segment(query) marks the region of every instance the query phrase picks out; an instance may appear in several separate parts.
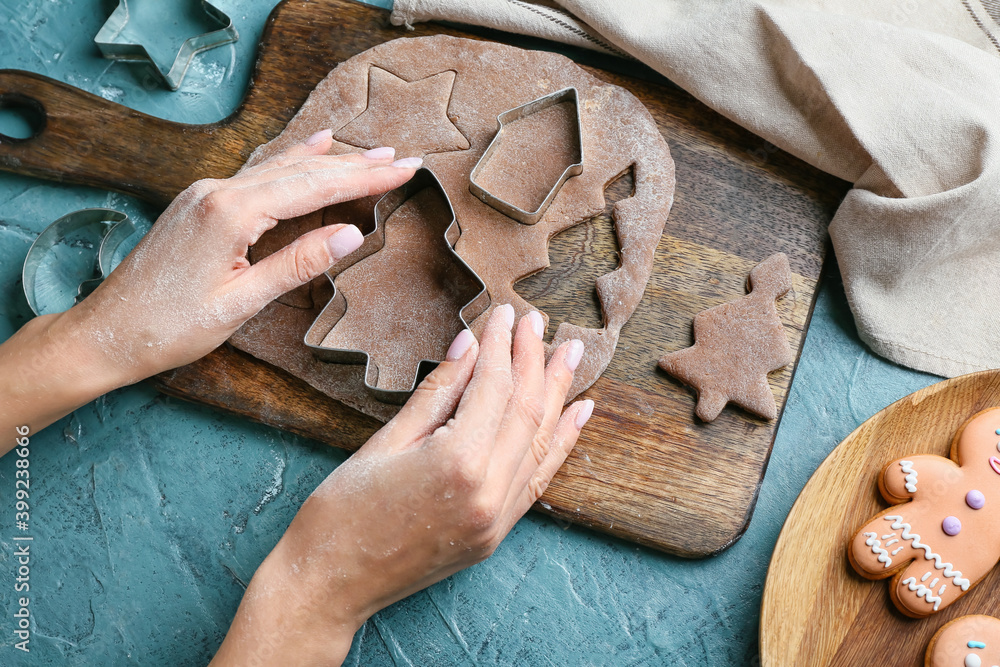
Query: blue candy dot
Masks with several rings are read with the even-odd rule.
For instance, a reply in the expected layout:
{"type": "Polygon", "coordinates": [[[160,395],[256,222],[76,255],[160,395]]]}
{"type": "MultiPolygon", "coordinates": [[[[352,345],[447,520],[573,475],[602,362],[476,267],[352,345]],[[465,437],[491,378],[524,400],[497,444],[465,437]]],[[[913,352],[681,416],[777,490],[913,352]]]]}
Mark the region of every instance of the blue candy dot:
{"type": "Polygon", "coordinates": [[[986,647],[985,643],[977,641],[969,641],[968,643],[968,647],[971,648],[975,648],[982,649],[986,647]]]}

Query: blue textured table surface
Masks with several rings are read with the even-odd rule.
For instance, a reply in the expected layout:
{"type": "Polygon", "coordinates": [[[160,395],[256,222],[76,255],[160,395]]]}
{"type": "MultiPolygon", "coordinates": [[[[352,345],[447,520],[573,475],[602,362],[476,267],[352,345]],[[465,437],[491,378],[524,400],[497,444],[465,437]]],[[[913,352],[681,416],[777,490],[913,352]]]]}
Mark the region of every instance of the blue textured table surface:
{"type": "MultiPolygon", "coordinates": [[[[118,664],[165,665],[205,664],[221,642],[246,583],[312,489],[346,457],[339,451],[207,408],[167,398],[143,384],[111,393],[33,437],[31,453],[31,653],[14,649],[14,459],[0,460],[0,570],[0,664],[75,665],[118,664]]],[[[521,665],[744,665],[756,662],[760,599],[772,549],[787,512],[813,470],[844,436],[885,405],[938,379],[879,361],[859,342],[835,266],[830,261],[753,519],[743,539],[721,555],[701,561],[686,561],[532,514],[521,521],[491,559],[377,614],[358,634],[346,665],[521,665]]],[[[212,122],[232,112],[246,88],[257,40],[274,0],[219,0],[215,4],[235,19],[241,41],[198,56],[179,93],[145,87],[143,67],[102,60],[91,40],[115,3],[74,3],[67,0],[0,2],[0,67],[36,71],[148,113],[188,123],[212,122]]],[[[34,237],[54,218],[83,207],[108,206],[149,222],[158,213],[126,196],[0,174],[0,341],[12,335],[30,316],[20,286],[20,266],[34,237]]],[[[9,118],[0,117],[0,130],[13,127],[9,118]]]]}

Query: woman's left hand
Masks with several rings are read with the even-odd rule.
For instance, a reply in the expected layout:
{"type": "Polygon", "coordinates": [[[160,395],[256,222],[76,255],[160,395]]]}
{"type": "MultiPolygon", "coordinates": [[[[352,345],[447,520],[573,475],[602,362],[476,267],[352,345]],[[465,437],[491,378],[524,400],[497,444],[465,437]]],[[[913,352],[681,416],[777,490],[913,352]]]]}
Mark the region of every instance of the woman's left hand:
{"type": "Polygon", "coordinates": [[[315,278],[362,244],[362,234],[355,226],[334,224],[310,232],[251,267],[246,258],[248,248],[280,220],[301,216],[333,204],[390,190],[410,180],[421,161],[415,158],[392,163],[394,151],[390,147],[342,156],[325,155],[332,145],[332,133],[325,131],[229,179],[198,181],[178,196],[125,261],[83,302],[63,313],[35,318],[0,346],[0,456],[13,446],[13,427],[27,425],[33,433],[108,391],[198,359],[219,346],[245,322],[276,297],[315,278]]]}
{"type": "Polygon", "coordinates": [[[115,355],[114,361],[133,381],[189,363],[208,353],[232,335],[237,328],[275,298],[315,278],[362,244],[362,234],[355,226],[335,224],[311,231],[276,253],[251,266],[246,259],[248,248],[282,219],[290,219],[347,200],[380,193],[402,185],[415,174],[414,167],[392,165],[393,149],[378,149],[362,154],[326,155],[333,141],[328,130],[228,179],[198,181],[177,197],[134,251],[91,296],[74,309],[73,318],[115,355]]]}

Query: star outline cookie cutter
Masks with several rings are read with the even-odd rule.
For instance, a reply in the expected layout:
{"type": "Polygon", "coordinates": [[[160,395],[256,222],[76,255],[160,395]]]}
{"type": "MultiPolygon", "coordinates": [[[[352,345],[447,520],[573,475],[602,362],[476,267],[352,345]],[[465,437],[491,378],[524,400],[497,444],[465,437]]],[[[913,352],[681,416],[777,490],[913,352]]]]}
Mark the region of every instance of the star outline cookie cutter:
{"type": "Polygon", "coordinates": [[[130,21],[128,0],[119,0],[119,4],[95,36],[94,41],[105,58],[130,62],[143,62],[149,64],[160,80],[172,91],[178,90],[195,55],[203,51],[237,41],[239,36],[231,18],[213,5],[209,0],[201,0],[203,11],[221,26],[221,28],[191,37],[184,41],[168,71],[164,72],[146,48],[140,43],[128,43],[116,41],[130,21]]]}
{"type": "MultiPolygon", "coordinates": [[[[459,309],[459,317],[465,328],[489,308],[491,301],[485,283],[455,250],[455,245],[462,233],[450,199],[436,175],[429,168],[421,167],[410,181],[380,197],[374,208],[375,228],[365,238],[372,238],[375,243],[367,243],[339,263],[346,269],[383,249],[385,238],[385,223],[394,212],[413,196],[429,187],[435,188],[447,206],[449,220],[444,237],[451,256],[470,280],[479,288],[474,297],[459,309]]],[[[322,342],[346,313],[348,305],[344,293],[336,288],[336,277],[326,273],[333,287],[334,295],[316,318],[304,337],[305,344],[321,362],[364,365],[364,387],[379,402],[402,405],[410,397],[420,383],[442,360],[423,359],[418,362],[411,387],[404,389],[385,389],[377,386],[379,370],[367,351],[354,349],[323,347],[322,342]]]]}
{"type": "Polygon", "coordinates": [[[505,111],[497,116],[499,126],[496,134],[469,174],[469,189],[472,194],[488,205],[522,224],[533,225],[539,221],[562,187],[568,179],[583,172],[584,156],[582,123],[580,115],[579,95],[576,87],[567,87],[536,99],[520,106],[505,111]],[[576,135],[579,146],[579,160],[567,166],[535,211],[526,211],[492,193],[477,181],[483,168],[502,143],[505,127],[545,109],[567,101],[572,101],[575,113],[575,125],[576,135]]]}
{"type": "Polygon", "coordinates": [[[110,274],[115,253],[122,243],[136,231],[133,221],[124,213],[112,209],[100,208],[88,208],[69,213],[56,220],[42,231],[29,248],[22,267],[22,288],[30,309],[37,316],[59,312],[47,303],[39,304],[36,286],[37,272],[48,252],[56,245],[76,232],[92,226],[104,226],[95,262],[94,277],[81,282],[73,302],[78,303],[88,296],[110,274]]]}

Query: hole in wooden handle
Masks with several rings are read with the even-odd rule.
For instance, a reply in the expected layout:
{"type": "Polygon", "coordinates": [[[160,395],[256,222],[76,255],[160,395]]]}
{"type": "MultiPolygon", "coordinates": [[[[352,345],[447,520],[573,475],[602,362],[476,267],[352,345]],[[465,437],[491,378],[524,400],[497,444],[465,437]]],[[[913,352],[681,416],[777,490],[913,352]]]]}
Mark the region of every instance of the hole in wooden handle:
{"type": "Polygon", "coordinates": [[[7,142],[17,142],[26,141],[38,136],[43,130],[46,124],[46,115],[44,107],[41,103],[34,99],[18,93],[0,93],[0,141],[7,142]]]}

